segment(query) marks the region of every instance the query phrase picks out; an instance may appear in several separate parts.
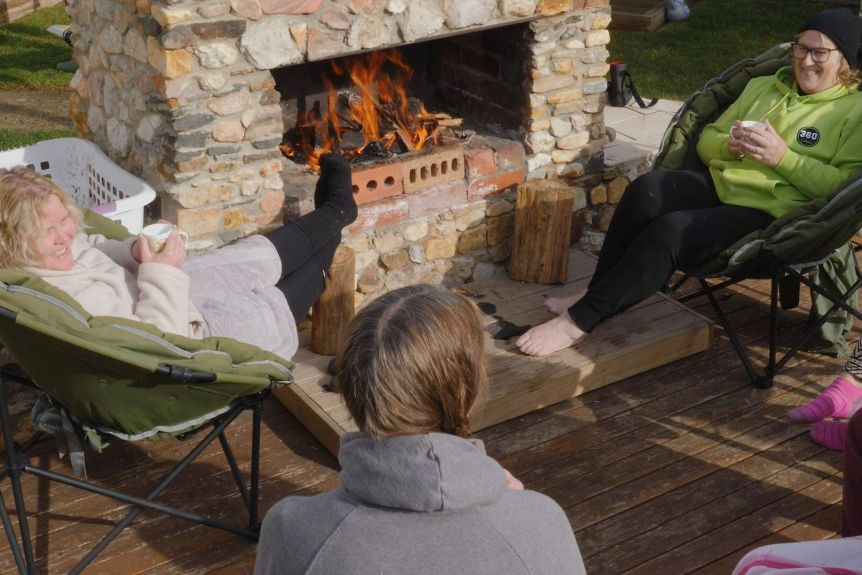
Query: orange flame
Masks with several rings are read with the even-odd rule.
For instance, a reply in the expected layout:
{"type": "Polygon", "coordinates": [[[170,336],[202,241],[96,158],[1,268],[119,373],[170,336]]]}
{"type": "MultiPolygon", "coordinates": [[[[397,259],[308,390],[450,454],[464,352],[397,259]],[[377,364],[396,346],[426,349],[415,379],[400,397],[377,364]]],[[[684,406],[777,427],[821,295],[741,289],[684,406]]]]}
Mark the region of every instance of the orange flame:
{"type": "MultiPolygon", "coordinates": [[[[323,117],[312,111],[299,118],[297,124],[302,136],[299,144],[308,163],[315,171],[319,168],[319,157],[331,151],[340,151],[349,158],[359,155],[373,142],[388,152],[400,138],[409,149],[420,150],[428,144],[438,144],[438,130],[433,122],[420,121],[432,116],[421,103],[418,110],[412,113],[406,87],[414,72],[395,49],[375,52],[364,57],[355,57],[332,62],[332,71],[335,76],[347,76],[352,82],[351,97],[341,97],[330,79],[324,78],[328,99],[327,109],[323,117]],[[364,144],[352,150],[342,150],[343,137],[348,130],[360,131],[364,144]],[[323,141],[320,147],[315,146],[315,141],[323,141]]],[[[288,156],[296,156],[298,151],[285,143],[280,149],[288,156]]]]}

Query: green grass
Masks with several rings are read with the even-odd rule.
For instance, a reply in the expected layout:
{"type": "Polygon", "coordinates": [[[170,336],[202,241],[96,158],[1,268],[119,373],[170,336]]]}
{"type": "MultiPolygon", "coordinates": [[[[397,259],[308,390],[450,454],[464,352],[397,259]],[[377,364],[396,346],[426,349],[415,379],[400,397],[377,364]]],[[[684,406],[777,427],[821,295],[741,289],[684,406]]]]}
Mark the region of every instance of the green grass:
{"type": "Polygon", "coordinates": [[[734,63],[746,58],[756,56],[773,45],[792,40],[796,32],[808,17],[826,8],[835,6],[826,3],[794,0],[700,0],[692,6],[689,19],[682,22],[669,22],[655,32],[633,32],[618,30],[611,30],[610,61],[620,60],[627,63],[637,88],[642,96],[678,100],[685,100],[709,80],[734,63]]]}
{"type": "Polygon", "coordinates": [[[72,77],[70,73],[57,70],[55,64],[71,59],[71,48],[61,39],[45,31],[50,25],[71,23],[64,9],[64,5],[60,5],[38,11],[32,15],[8,25],[0,27],[0,89],[66,90],[72,77]]]}
{"type": "Polygon", "coordinates": [[[40,141],[54,138],[75,136],[75,132],[62,130],[42,131],[33,131],[27,132],[14,130],[0,129],[0,151],[26,146],[40,141]]]}

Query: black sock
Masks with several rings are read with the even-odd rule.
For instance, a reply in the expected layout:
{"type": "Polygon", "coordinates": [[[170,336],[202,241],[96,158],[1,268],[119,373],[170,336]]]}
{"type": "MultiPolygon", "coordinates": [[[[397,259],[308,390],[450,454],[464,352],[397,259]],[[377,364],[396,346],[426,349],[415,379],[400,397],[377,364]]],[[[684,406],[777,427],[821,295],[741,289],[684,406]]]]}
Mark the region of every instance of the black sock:
{"type": "Polygon", "coordinates": [[[337,154],[328,154],[320,157],[320,176],[316,185],[314,196],[314,204],[316,209],[323,209],[330,208],[335,212],[334,216],[342,228],[356,220],[357,214],[357,206],[353,196],[351,172],[350,166],[346,159],[337,154]]]}

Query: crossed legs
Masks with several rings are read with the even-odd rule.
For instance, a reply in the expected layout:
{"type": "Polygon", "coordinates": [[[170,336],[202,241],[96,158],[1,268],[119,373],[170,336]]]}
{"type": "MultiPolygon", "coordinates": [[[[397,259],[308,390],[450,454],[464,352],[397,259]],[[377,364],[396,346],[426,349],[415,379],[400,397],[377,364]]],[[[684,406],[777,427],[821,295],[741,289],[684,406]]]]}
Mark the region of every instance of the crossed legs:
{"type": "Polygon", "coordinates": [[[645,299],[665,285],[675,269],[708,261],[747,233],[768,226],[774,218],[761,210],[723,204],[717,196],[708,172],[673,171],[669,172],[651,172],[633,181],[616,210],[604,242],[594,275],[583,298],[548,298],[546,306],[557,317],[526,332],[516,343],[523,352],[531,355],[544,356],[574,344],[583,339],[596,325],[645,299]]]}

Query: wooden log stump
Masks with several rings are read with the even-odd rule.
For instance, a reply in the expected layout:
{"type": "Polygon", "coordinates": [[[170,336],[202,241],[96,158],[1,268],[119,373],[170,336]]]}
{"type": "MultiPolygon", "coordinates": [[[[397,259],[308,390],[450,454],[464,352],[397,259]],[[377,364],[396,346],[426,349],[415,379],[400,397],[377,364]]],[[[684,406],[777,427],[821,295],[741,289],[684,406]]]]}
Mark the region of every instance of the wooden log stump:
{"type": "Polygon", "coordinates": [[[312,323],[310,349],[317,354],[326,355],[334,355],[338,353],[346,335],[348,326],[355,313],[354,295],[355,291],[355,253],[349,246],[340,245],[336,251],[326,281],[326,288],[312,308],[312,323]]]}
{"type": "Polygon", "coordinates": [[[571,240],[571,225],[575,194],[569,187],[555,180],[533,179],[519,185],[517,192],[514,236],[511,260],[511,278],[518,280],[547,284],[562,283],[566,281],[568,259],[571,240]]]}

